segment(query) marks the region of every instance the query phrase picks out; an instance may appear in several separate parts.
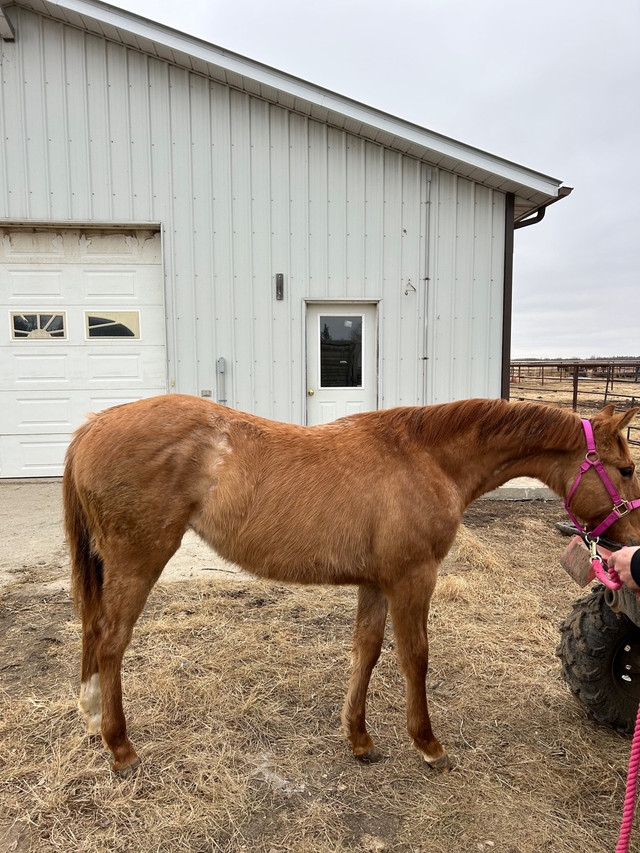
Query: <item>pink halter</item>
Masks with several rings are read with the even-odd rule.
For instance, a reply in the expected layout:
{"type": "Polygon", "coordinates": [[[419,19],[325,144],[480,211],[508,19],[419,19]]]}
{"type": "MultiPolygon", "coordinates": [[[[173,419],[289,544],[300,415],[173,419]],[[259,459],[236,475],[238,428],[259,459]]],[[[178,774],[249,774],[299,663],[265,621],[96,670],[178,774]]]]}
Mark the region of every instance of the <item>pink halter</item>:
{"type": "Polygon", "coordinates": [[[566,510],[573,523],[580,532],[587,535],[591,538],[597,538],[614,523],[629,512],[640,507],[640,499],[626,501],[620,497],[597,454],[591,423],[586,419],[582,419],[587,447],[587,454],[564,504],[566,510]],[[570,509],[571,500],[580,483],[583,474],[591,467],[595,468],[613,503],[613,508],[609,515],[593,530],[589,531],[578,522],[570,509]]]}

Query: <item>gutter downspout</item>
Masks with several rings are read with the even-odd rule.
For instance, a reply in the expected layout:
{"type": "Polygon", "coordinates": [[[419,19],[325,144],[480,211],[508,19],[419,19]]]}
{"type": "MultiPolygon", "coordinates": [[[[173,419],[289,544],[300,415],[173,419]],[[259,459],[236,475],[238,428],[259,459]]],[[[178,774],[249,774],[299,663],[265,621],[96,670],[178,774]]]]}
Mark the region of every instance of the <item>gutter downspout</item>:
{"type": "Polygon", "coordinates": [[[4,9],[0,5],[0,39],[11,42],[15,40],[15,30],[4,9]]]}
{"type": "Polygon", "coordinates": [[[509,192],[506,196],[505,215],[504,265],[503,306],[502,343],[501,392],[502,399],[509,400],[512,317],[513,271],[515,195],[509,192]]]}
{"type": "Polygon", "coordinates": [[[548,201],[531,214],[528,214],[526,218],[518,220],[514,225],[515,230],[539,223],[544,218],[547,208],[552,204],[557,202],[566,197],[572,192],[573,188],[563,186],[559,188],[557,197],[548,201]]]}
{"type": "Polygon", "coordinates": [[[546,206],[541,208],[532,216],[518,222],[514,223],[514,229],[518,229],[530,226],[539,223],[544,217],[546,213],[546,206]]]}

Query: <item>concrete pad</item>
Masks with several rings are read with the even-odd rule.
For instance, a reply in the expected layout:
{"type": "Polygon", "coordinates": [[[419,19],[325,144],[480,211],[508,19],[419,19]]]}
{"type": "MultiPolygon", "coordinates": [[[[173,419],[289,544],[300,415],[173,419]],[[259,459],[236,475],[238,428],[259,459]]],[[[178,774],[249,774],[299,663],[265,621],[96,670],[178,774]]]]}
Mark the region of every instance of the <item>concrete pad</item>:
{"type": "Polygon", "coordinates": [[[537,479],[525,477],[519,477],[509,481],[497,489],[482,495],[483,499],[523,501],[528,500],[559,500],[558,495],[537,479]]]}

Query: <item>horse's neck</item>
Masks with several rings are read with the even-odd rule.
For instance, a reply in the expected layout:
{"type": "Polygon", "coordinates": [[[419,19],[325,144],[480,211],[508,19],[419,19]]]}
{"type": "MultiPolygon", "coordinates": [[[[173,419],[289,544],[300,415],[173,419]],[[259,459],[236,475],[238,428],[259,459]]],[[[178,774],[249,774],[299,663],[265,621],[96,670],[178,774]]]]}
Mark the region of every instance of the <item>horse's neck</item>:
{"type": "Polygon", "coordinates": [[[563,475],[563,466],[558,466],[557,462],[547,454],[541,453],[506,460],[498,454],[488,453],[484,460],[484,464],[480,469],[475,471],[475,482],[469,482],[469,502],[483,494],[497,488],[513,478],[520,477],[530,477],[540,480],[561,497],[566,497],[566,481],[563,475]]]}
{"type": "Polygon", "coordinates": [[[470,422],[468,427],[438,442],[432,450],[433,455],[455,480],[466,504],[515,477],[526,476],[539,479],[562,497],[566,497],[568,469],[574,465],[573,456],[580,447],[581,435],[579,419],[572,413],[531,404],[508,404],[501,401],[486,403],[476,401],[476,410],[470,409],[470,422]]]}

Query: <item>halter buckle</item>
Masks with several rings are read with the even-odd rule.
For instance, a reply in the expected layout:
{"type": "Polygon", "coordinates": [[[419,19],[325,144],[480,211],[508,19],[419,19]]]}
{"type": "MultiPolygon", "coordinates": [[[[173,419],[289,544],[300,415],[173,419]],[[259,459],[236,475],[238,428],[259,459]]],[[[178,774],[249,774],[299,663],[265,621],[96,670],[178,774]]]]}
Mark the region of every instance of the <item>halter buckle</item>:
{"type": "Polygon", "coordinates": [[[614,502],[614,509],[618,514],[619,517],[622,517],[626,515],[630,512],[626,500],[622,500],[620,504],[616,505],[614,502]]]}

